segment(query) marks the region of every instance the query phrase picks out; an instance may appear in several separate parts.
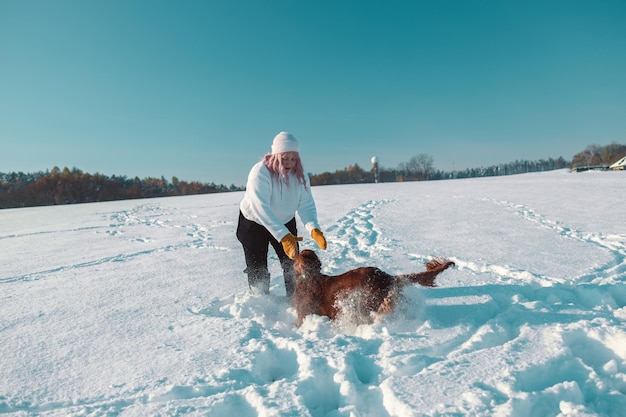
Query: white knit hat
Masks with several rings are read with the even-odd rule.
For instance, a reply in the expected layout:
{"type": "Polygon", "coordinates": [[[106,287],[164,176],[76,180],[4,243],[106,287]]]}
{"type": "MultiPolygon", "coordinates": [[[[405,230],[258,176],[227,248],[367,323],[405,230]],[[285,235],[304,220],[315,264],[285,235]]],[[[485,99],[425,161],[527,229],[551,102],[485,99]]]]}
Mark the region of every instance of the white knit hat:
{"type": "Polygon", "coordinates": [[[272,154],[278,154],[286,152],[300,152],[300,146],[296,138],[290,133],[283,131],[276,135],[273,140],[272,147],[271,145],[272,154]]]}

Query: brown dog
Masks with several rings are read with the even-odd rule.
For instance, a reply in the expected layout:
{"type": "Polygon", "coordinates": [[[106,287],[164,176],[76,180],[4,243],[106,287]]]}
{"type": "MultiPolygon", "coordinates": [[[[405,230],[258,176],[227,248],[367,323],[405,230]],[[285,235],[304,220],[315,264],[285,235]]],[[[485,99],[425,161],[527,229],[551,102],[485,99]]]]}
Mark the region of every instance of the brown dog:
{"type": "Polygon", "coordinates": [[[418,273],[396,276],[392,276],[375,267],[362,267],[349,271],[337,276],[329,276],[321,273],[321,262],[315,253],[310,250],[304,250],[294,258],[295,279],[296,283],[294,295],[292,300],[297,314],[297,325],[300,326],[307,315],[314,314],[326,316],[334,320],[342,309],[341,305],[343,300],[349,299],[351,306],[362,320],[371,323],[373,318],[371,313],[387,314],[392,312],[403,287],[415,283],[425,286],[435,287],[435,279],[437,275],[455,263],[444,259],[431,261],[426,264],[426,271],[418,273]]]}

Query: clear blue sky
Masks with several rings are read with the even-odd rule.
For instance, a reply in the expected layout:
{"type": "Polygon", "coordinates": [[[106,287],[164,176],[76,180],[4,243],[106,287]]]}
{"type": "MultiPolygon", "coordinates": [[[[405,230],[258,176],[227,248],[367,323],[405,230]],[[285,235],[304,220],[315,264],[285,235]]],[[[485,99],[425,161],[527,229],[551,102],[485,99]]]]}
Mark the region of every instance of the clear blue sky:
{"type": "Polygon", "coordinates": [[[482,1],[376,1],[276,0],[170,1],[0,0],[0,172],[32,172],[66,166],[107,175],[148,176],[244,185],[250,167],[269,151],[273,135],[285,129],[300,139],[305,170],[312,173],[331,171],[356,163],[369,170],[371,156],[378,156],[383,167],[394,168],[416,154],[431,154],[436,168],[448,170],[491,165],[504,162],[562,156],[568,159],[591,144],[626,143],[626,0],[482,1]]]}

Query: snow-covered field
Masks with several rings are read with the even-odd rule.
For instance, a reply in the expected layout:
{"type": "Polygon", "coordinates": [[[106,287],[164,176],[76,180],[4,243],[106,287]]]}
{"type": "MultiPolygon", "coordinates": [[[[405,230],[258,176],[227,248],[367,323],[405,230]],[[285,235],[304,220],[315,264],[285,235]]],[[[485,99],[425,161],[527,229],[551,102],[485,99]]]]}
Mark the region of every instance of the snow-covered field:
{"type": "Polygon", "coordinates": [[[440,275],[438,288],[408,287],[400,311],[373,325],[354,326],[310,316],[301,328],[294,327],[294,310],[286,303],[280,268],[274,255],[271,260],[272,284],[270,296],[250,296],[247,291],[242,250],[234,235],[241,193],[8,210],[0,210],[0,414],[20,416],[372,416],[624,416],[626,412],[626,172],[555,172],[483,179],[319,187],[313,189],[330,249],[321,253],[306,235],[303,247],[317,249],[327,273],[338,273],[358,266],[373,265],[394,274],[423,270],[423,263],[435,255],[449,257],[458,265],[440,275]]]}

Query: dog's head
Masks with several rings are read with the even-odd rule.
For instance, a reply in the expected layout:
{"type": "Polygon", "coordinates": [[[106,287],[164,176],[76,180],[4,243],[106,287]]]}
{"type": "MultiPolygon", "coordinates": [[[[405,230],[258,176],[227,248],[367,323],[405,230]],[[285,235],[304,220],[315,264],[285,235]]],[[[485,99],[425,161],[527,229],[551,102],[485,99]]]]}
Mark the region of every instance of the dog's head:
{"type": "Polygon", "coordinates": [[[296,273],[296,278],[307,278],[314,277],[320,275],[321,271],[321,262],[315,252],[311,250],[305,249],[298,254],[294,259],[294,269],[296,273]]]}

